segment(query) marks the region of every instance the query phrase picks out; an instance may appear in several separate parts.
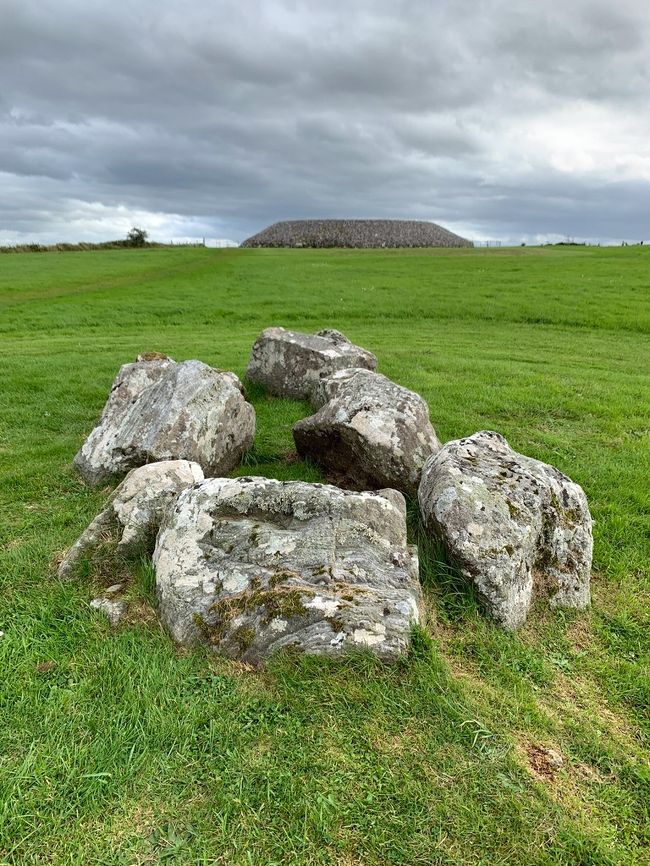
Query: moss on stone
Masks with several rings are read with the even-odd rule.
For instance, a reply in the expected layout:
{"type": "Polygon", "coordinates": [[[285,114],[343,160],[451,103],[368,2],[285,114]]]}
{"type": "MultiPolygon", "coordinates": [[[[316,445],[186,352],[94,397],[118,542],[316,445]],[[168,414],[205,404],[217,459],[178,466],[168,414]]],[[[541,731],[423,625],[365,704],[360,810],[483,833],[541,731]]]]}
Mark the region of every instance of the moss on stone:
{"type": "Polygon", "coordinates": [[[314,595],[301,589],[284,589],[277,587],[272,590],[261,591],[251,598],[251,607],[264,607],[266,611],[266,623],[277,617],[284,619],[289,619],[294,616],[304,615],[309,612],[304,605],[301,598],[303,594],[314,595]]]}
{"type": "MultiPolygon", "coordinates": [[[[275,618],[289,619],[293,617],[309,614],[302,601],[302,595],[313,596],[313,592],[304,588],[277,588],[262,589],[258,586],[250,590],[221,599],[211,606],[210,610],[214,615],[215,619],[214,623],[207,623],[204,618],[195,613],[194,620],[204,638],[213,645],[222,641],[233,619],[241,615],[262,608],[266,611],[263,620],[265,625],[275,618]]],[[[245,635],[245,630],[252,632],[252,640],[256,636],[253,626],[241,625],[233,634],[232,638],[241,644],[241,637],[245,635]]]]}
{"type": "Polygon", "coordinates": [[[580,510],[576,508],[564,508],[561,514],[562,524],[570,526],[575,526],[583,521],[583,516],[580,510]]]}
{"type": "Polygon", "coordinates": [[[242,653],[246,651],[252,644],[256,635],[254,628],[250,626],[243,625],[234,630],[231,636],[231,639],[238,644],[242,653]]]}
{"type": "Polygon", "coordinates": [[[286,569],[281,569],[269,577],[268,582],[269,589],[275,589],[280,584],[292,579],[302,580],[301,575],[297,572],[286,569]]]}
{"type": "Polygon", "coordinates": [[[201,614],[195,612],[193,615],[193,621],[204,640],[211,644],[217,644],[221,638],[221,632],[217,626],[210,625],[201,614]]]}

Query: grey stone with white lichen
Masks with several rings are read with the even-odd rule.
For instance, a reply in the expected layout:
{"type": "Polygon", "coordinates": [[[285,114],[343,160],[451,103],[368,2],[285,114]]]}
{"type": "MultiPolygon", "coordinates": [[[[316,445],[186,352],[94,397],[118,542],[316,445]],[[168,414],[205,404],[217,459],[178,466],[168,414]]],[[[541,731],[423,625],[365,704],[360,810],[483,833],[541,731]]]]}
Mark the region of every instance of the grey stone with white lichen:
{"type": "MultiPolygon", "coordinates": [[[[151,553],[158,528],[166,510],[184,488],[203,480],[204,476],[200,466],[190,461],[177,460],[152,463],[132,470],[110,496],[106,505],[67,552],[58,569],[59,576],[63,578],[72,576],[81,560],[90,558],[99,547],[109,544],[115,544],[115,555],[123,558],[140,553],[151,553]]],[[[120,583],[104,591],[109,594],[121,588],[120,583]]]]}
{"type": "Polygon", "coordinates": [[[324,329],[313,335],[287,330],[281,327],[271,327],[264,330],[255,341],[246,374],[250,381],[262,384],[272,395],[300,399],[312,399],[313,390],[321,377],[347,367],[361,367],[374,370],[378,361],[373,354],[349,341],[342,333],[333,329],[324,329]]]}
{"type": "Polygon", "coordinates": [[[590,575],[593,543],[591,516],[583,489],[554,467],[514,451],[500,434],[483,430],[469,437],[449,442],[424,465],[418,497],[425,523],[430,532],[442,540],[452,563],[474,584],[489,613],[504,627],[513,629],[523,625],[534,598],[546,598],[552,606],[584,609],[590,602],[590,575]]]}
{"type": "Polygon", "coordinates": [[[430,455],[441,447],[429,417],[428,405],[420,395],[393,382],[384,376],[365,369],[342,369],[319,380],[314,389],[313,402],[321,407],[315,414],[296,423],[292,431],[299,454],[308,457],[356,489],[391,487],[410,495],[416,494],[423,465],[430,455]]]}
{"type": "Polygon", "coordinates": [[[393,659],[407,650],[411,625],[418,622],[421,596],[416,549],[407,544],[405,499],[395,490],[355,493],[327,485],[249,477],[233,479],[209,479],[183,492],[161,526],[154,554],[158,608],[162,623],[178,643],[189,645],[206,642],[221,654],[257,664],[278,649],[291,647],[305,653],[338,655],[352,647],[368,649],[382,658],[393,659]]]}
{"type": "Polygon", "coordinates": [[[123,366],[116,377],[100,420],[73,460],[87,484],[98,485],[137,466],[160,460],[184,459],[198,462],[206,474],[216,475],[231,471],[239,462],[243,453],[252,445],[255,431],[255,412],[244,397],[241,383],[235,374],[214,369],[199,361],[194,360],[177,363],[163,355],[150,359],[146,356],[123,366]]]}

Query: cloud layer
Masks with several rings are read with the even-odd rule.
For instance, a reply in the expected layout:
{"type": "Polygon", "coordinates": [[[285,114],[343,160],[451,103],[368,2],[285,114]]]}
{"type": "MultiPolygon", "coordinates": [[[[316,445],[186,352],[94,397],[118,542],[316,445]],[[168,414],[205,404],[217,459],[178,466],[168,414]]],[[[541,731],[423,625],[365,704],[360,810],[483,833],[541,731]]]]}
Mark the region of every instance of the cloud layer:
{"type": "Polygon", "coordinates": [[[506,3],[502,0],[371,0],[317,2],[310,0],[197,0],[192,4],[87,0],[3,0],[0,53],[0,243],[28,240],[102,240],[123,236],[131,225],[140,224],[159,240],[182,236],[242,239],[275,220],[306,217],[430,218],[468,237],[516,242],[563,238],[629,241],[650,238],[647,202],[650,190],[650,14],[645,0],[506,3]]]}

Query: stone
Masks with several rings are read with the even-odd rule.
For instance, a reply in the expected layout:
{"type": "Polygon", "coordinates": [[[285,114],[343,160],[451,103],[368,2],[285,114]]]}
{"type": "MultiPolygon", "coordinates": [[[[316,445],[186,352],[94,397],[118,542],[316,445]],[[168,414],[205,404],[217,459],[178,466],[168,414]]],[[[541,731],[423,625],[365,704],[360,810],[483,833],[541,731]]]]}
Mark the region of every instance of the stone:
{"type": "Polygon", "coordinates": [[[178,363],[156,353],[148,353],[135,362],[123,366],[114,382],[99,423],[91,433],[74,459],[75,464],[87,483],[97,486],[138,466],[155,461],[182,459],[195,461],[210,475],[224,474],[232,470],[252,443],[255,430],[254,408],[245,400],[241,383],[235,374],[216,370],[197,360],[178,363]]]}
{"type": "Polygon", "coordinates": [[[259,383],[275,396],[310,400],[315,385],[322,376],[329,375],[339,369],[350,367],[360,367],[374,370],[377,364],[376,356],[366,350],[353,344],[339,331],[331,329],[322,330],[313,335],[290,331],[280,327],[270,327],[263,331],[254,344],[246,375],[251,382],[259,383]]]}
{"type": "Polygon", "coordinates": [[[111,626],[116,626],[128,611],[128,603],[124,601],[114,601],[103,597],[99,597],[91,600],[90,607],[101,612],[107,617],[111,626]]]}
{"type": "Polygon", "coordinates": [[[318,381],[314,389],[314,402],[321,407],[315,414],[296,423],[292,431],[298,453],[318,463],[340,483],[358,489],[391,487],[410,495],[416,495],[423,465],[431,454],[439,450],[441,445],[430,422],[428,406],[420,395],[396,384],[384,376],[365,369],[354,368],[340,370],[318,381]]]}
{"type": "Polygon", "coordinates": [[[515,629],[522,625],[535,598],[547,598],[551,606],[583,609],[589,604],[592,551],[592,522],[586,497],[581,487],[554,467],[515,452],[499,433],[483,430],[469,437],[449,442],[425,464],[418,496],[426,528],[442,540],[450,560],[475,586],[489,613],[505,628],[515,629]]]}
{"type": "Polygon", "coordinates": [[[182,493],[161,524],[154,553],[157,601],[161,622],[175,640],[184,646],[206,643],[221,654],[256,665],[281,648],[322,655],[339,655],[352,648],[364,648],[384,659],[393,659],[407,650],[411,625],[418,622],[421,595],[416,548],[407,544],[405,498],[395,490],[355,493],[327,485],[253,477],[208,479],[182,493]]]}
{"type": "MultiPolygon", "coordinates": [[[[99,548],[115,546],[115,554],[123,558],[152,551],[156,534],[165,511],[183,489],[203,480],[204,476],[200,466],[192,462],[180,460],[152,463],[132,470],[111,495],[104,509],[94,519],[63,558],[58,570],[59,577],[65,578],[73,575],[80,561],[91,557],[99,548]]],[[[120,590],[123,585],[115,584],[104,591],[111,594],[120,590]]]]}

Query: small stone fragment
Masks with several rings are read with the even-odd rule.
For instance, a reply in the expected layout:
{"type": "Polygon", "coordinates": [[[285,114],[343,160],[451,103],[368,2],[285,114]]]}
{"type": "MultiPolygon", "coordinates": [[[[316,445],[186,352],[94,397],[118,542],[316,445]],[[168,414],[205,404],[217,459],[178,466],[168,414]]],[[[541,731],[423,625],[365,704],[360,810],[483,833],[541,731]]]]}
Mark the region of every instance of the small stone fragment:
{"type": "Polygon", "coordinates": [[[564,764],[563,758],[561,754],[555,750],[550,748],[544,749],[548,764],[553,770],[558,770],[562,768],[564,764]]]}
{"type": "Polygon", "coordinates": [[[504,627],[514,629],[523,625],[534,597],[547,598],[551,606],[581,608],[589,605],[592,552],[592,522],[586,497],[581,487],[555,468],[514,451],[499,433],[483,431],[466,438],[449,442],[424,465],[418,497],[425,523],[430,532],[442,540],[450,560],[476,587],[489,613],[504,627]]]}
{"type": "Polygon", "coordinates": [[[312,654],[337,655],[351,647],[368,649],[382,658],[393,659],[407,650],[411,624],[418,622],[420,597],[417,551],[407,544],[405,500],[396,490],[355,493],[327,485],[247,477],[232,479],[209,479],[183,492],[161,526],[154,554],[159,614],[164,625],[176,641],[189,646],[203,641],[222,654],[256,664],[284,646],[312,654]]]}
{"type": "Polygon", "coordinates": [[[420,395],[396,384],[384,376],[365,369],[354,368],[340,370],[316,382],[313,394],[314,402],[322,407],[315,414],[296,423],[292,431],[299,454],[310,458],[323,467],[345,486],[360,489],[394,488],[410,495],[416,495],[423,465],[432,453],[440,449],[440,443],[430,422],[428,406],[420,395]]]}
{"type": "Polygon", "coordinates": [[[90,600],[90,607],[103,613],[108,619],[111,626],[116,626],[127,612],[128,608],[127,602],[123,601],[114,601],[101,597],[90,600]]]}
{"type": "Polygon", "coordinates": [[[557,772],[563,768],[564,764],[564,760],[562,756],[558,751],[541,745],[533,744],[528,744],[525,749],[529,765],[532,771],[540,778],[545,781],[550,782],[554,781],[557,772]]]}
{"type": "Polygon", "coordinates": [[[374,370],[377,364],[376,356],[366,350],[353,344],[339,331],[332,329],[324,329],[313,335],[290,331],[280,327],[270,327],[263,331],[254,344],[246,375],[251,382],[262,384],[272,395],[298,399],[312,399],[312,393],[320,378],[346,367],[360,367],[374,370]]]}
{"type": "MultiPolygon", "coordinates": [[[[122,557],[132,556],[140,552],[151,552],[159,525],[166,510],[175,500],[180,491],[204,479],[203,472],[198,464],[183,460],[152,463],[132,470],[112,494],[102,512],[93,520],[64,557],[58,569],[59,578],[72,576],[76,567],[83,559],[88,558],[101,546],[113,543],[117,544],[116,554],[122,557]]],[[[123,584],[117,583],[104,592],[111,594],[120,590],[123,584]]]]}
{"type": "Polygon", "coordinates": [[[216,370],[197,360],[177,363],[167,357],[148,352],[136,362],[122,366],[113,385],[99,422],[73,460],[87,484],[98,485],[135,467],[154,461],[184,459],[195,461],[209,474],[221,474],[232,470],[252,443],[255,430],[254,408],[245,400],[241,383],[235,374],[216,370]]]}

